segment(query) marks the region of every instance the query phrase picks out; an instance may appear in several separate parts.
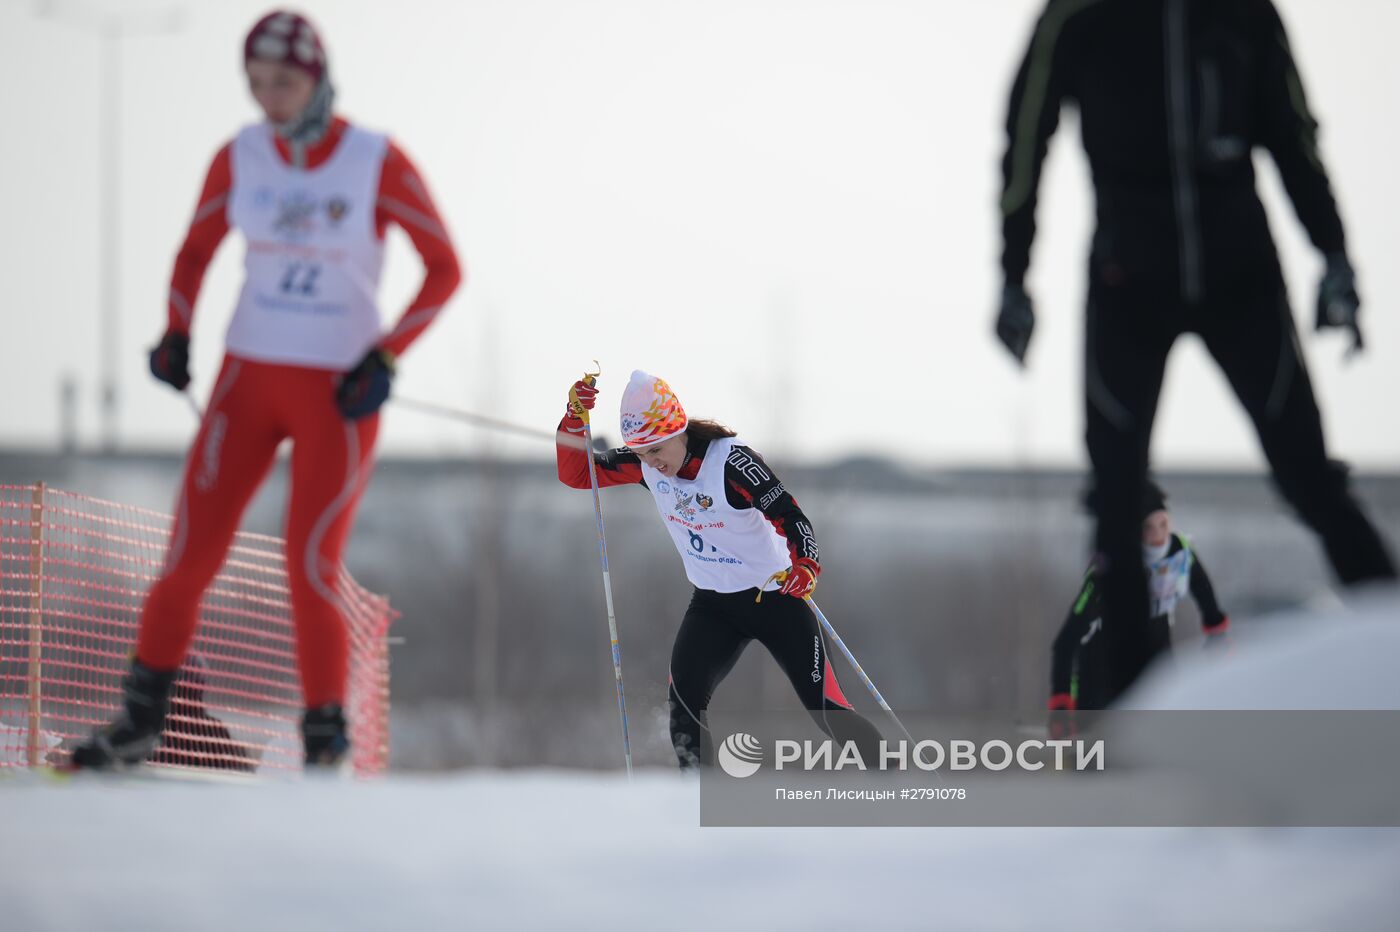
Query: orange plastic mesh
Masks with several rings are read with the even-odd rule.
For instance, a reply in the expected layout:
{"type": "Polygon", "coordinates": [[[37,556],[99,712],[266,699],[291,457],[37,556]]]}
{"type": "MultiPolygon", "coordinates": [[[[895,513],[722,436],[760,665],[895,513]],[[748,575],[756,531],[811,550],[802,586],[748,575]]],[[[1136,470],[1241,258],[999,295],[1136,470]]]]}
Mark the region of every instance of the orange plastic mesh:
{"type": "MultiPolygon", "coordinates": [[[[171,522],[167,515],[40,486],[0,486],[0,768],[63,764],[73,744],[111,717],[120,703],[120,685],[134,645],[144,593],[162,566],[171,522]]],[[[248,772],[299,771],[302,755],[299,723],[302,710],[283,543],[279,538],[241,532],[236,536],[225,563],[201,602],[199,626],[190,656],[177,679],[167,729],[151,765],[248,772]]],[[[348,698],[353,771],[362,776],[383,772],[388,760],[389,673],[387,630],[396,615],[385,598],[363,590],[342,567],[338,586],[352,643],[348,698]]]]}

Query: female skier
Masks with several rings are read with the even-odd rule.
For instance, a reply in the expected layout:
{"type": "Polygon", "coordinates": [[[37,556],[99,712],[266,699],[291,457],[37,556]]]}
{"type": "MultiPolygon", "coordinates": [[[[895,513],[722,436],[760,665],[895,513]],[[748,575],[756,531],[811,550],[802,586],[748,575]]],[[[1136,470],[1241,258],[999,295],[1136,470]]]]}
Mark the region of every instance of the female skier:
{"type": "Polygon", "coordinates": [[[287,564],[304,702],[303,734],[308,765],[336,765],[349,750],[343,711],[348,667],[347,633],[336,591],[336,575],[360,496],[370,476],[380,407],[388,396],[396,358],[423,332],[462,280],[458,260],[422,178],[400,148],[386,138],[332,115],[333,91],[324,47],[313,25],[297,14],[277,11],[260,18],[244,40],[244,61],[250,91],[266,120],[243,128],[215,157],[171,279],[167,330],[148,360],[154,377],[182,391],[189,385],[189,340],[195,302],[206,267],[230,227],[246,240],[245,279],[227,335],[225,359],[188,458],[165,564],[145,600],[134,658],[123,684],[124,708],[72,754],[74,767],[101,767],[142,761],[153,752],[165,721],[175,676],[194,636],[200,597],[217,572],[249,500],[267,474],[282,440],[292,440],[290,497],[285,528],[287,564]],[[417,296],[392,329],[382,331],[376,297],[388,223],[401,225],[422,257],[427,275],[417,296]]]}
{"type": "MultiPolygon", "coordinates": [[[[1164,492],[1149,480],[1143,507],[1142,552],[1149,580],[1151,611],[1148,634],[1154,651],[1170,649],[1173,614],[1177,603],[1189,592],[1197,604],[1208,644],[1228,630],[1228,617],[1220,608],[1207,572],[1186,536],[1173,532],[1164,492]]],[[[1052,647],[1051,696],[1048,704],[1051,713],[1103,709],[1108,702],[1108,660],[1100,638],[1101,624],[1100,564],[1097,558],[1088,567],[1080,591],[1052,647]]]]}
{"type": "MultiPolygon", "coordinates": [[[[672,648],[668,697],[671,739],[682,770],[714,762],[705,716],[713,692],[750,640],[759,640],[779,664],[818,726],[838,742],[853,741],[868,767],[878,760],[879,731],[851,708],[835,678],[820,628],[802,599],[811,594],[821,570],[813,527],[789,492],[756,452],[736,439],[734,432],[711,420],[689,419],[666,381],[636,370],[621,398],[621,429],[625,446],[594,456],[599,487],[640,484],[650,491],[695,589],[672,648]],[[772,580],[786,570],[781,586],[772,580]]],[[[559,480],[572,488],[590,489],[587,455],[578,440],[584,429],[582,413],[595,405],[597,389],[581,380],[571,388],[569,409],[558,428],[557,459],[559,480]]]]}

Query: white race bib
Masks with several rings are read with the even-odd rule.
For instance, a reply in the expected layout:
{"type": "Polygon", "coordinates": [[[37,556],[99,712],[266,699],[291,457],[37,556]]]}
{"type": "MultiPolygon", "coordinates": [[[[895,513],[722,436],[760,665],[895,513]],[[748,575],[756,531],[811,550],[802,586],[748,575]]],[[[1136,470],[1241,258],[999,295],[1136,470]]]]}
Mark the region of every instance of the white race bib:
{"type": "Polygon", "coordinates": [[[308,171],[286,165],[276,150],[271,126],[264,123],[244,128],[235,139],[231,151],[232,186],[227,207],[229,220],[246,238],[245,281],[225,340],[229,352],[252,360],[344,370],[357,363],[382,335],[376,297],[385,247],[376,234],[374,217],[387,138],[349,126],[326,163],[308,171]]]}
{"type": "Polygon", "coordinates": [[[1180,551],[1149,564],[1147,568],[1149,580],[1149,593],[1151,604],[1151,617],[1167,616],[1171,619],[1177,603],[1189,593],[1190,575],[1193,559],[1191,549],[1184,547],[1180,551]]]}
{"type": "Polygon", "coordinates": [[[682,559],[688,578],[697,588],[728,593],[762,586],[770,576],[792,565],[785,540],[757,508],[737,510],[728,504],[724,478],[726,461],[732,456],[748,457],[734,449],[738,442],[733,437],[711,441],[695,480],[664,476],[642,462],[642,472],[660,514],[682,559]]]}

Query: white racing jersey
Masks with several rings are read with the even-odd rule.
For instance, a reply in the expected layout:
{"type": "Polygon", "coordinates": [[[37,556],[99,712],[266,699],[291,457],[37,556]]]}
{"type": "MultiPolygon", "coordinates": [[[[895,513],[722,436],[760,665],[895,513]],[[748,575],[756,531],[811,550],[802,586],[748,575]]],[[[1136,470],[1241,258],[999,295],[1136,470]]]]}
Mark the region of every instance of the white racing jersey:
{"type": "Polygon", "coordinates": [[[1180,538],[1182,543],[1182,549],[1147,565],[1149,594],[1151,607],[1150,617],[1166,616],[1174,623],[1174,611],[1177,605],[1189,592],[1193,553],[1184,538],[1180,538]]]}
{"type": "Polygon", "coordinates": [[[246,239],[245,281],[225,340],[228,352],[251,360],[345,370],[357,363],[382,335],[377,296],[385,246],[375,232],[375,212],[381,170],[388,145],[386,137],[350,126],[327,162],[310,170],[287,166],[276,150],[272,127],[264,122],[242,129],[231,146],[232,185],[227,208],[229,221],[246,239]]]}
{"type": "MultiPolygon", "coordinates": [[[[689,581],[698,588],[726,593],[761,587],[771,575],[792,565],[785,540],[757,508],[735,509],[729,504],[725,484],[725,467],[739,441],[732,437],[711,441],[694,480],[662,475],[642,461],[641,468],[646,484],[681,557],[689,581]]],[[[779,588],[775,583],[767,589],[779,588]]]]}

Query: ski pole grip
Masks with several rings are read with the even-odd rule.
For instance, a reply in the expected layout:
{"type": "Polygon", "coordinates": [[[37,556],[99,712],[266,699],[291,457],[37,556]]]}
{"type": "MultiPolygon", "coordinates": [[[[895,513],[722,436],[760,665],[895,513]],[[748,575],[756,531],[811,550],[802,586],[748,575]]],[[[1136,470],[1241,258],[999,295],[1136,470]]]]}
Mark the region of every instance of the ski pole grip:
{"type": "MultiPolygon", "coordinates": [[[[571,387],[569,394],[570,400],[570,409],[586,426],[591,424],[590,412],[580,403],[576,391],[571,387]]],[[[596,359],[593,364],[598,371],[590,372],[586,371],[581,380],[584,385],[591,387],[596,384],[596,379],[602,373],[596,359]]]]}
{"type": "Polygon", "coordinates": [[[788,568],[776,572],[768,577],[768,579],[758,588],[758,592],[754,603],[761,603],[761,599],[766,586],[774,582],[785,583],[789,572],[788,568]]]}

